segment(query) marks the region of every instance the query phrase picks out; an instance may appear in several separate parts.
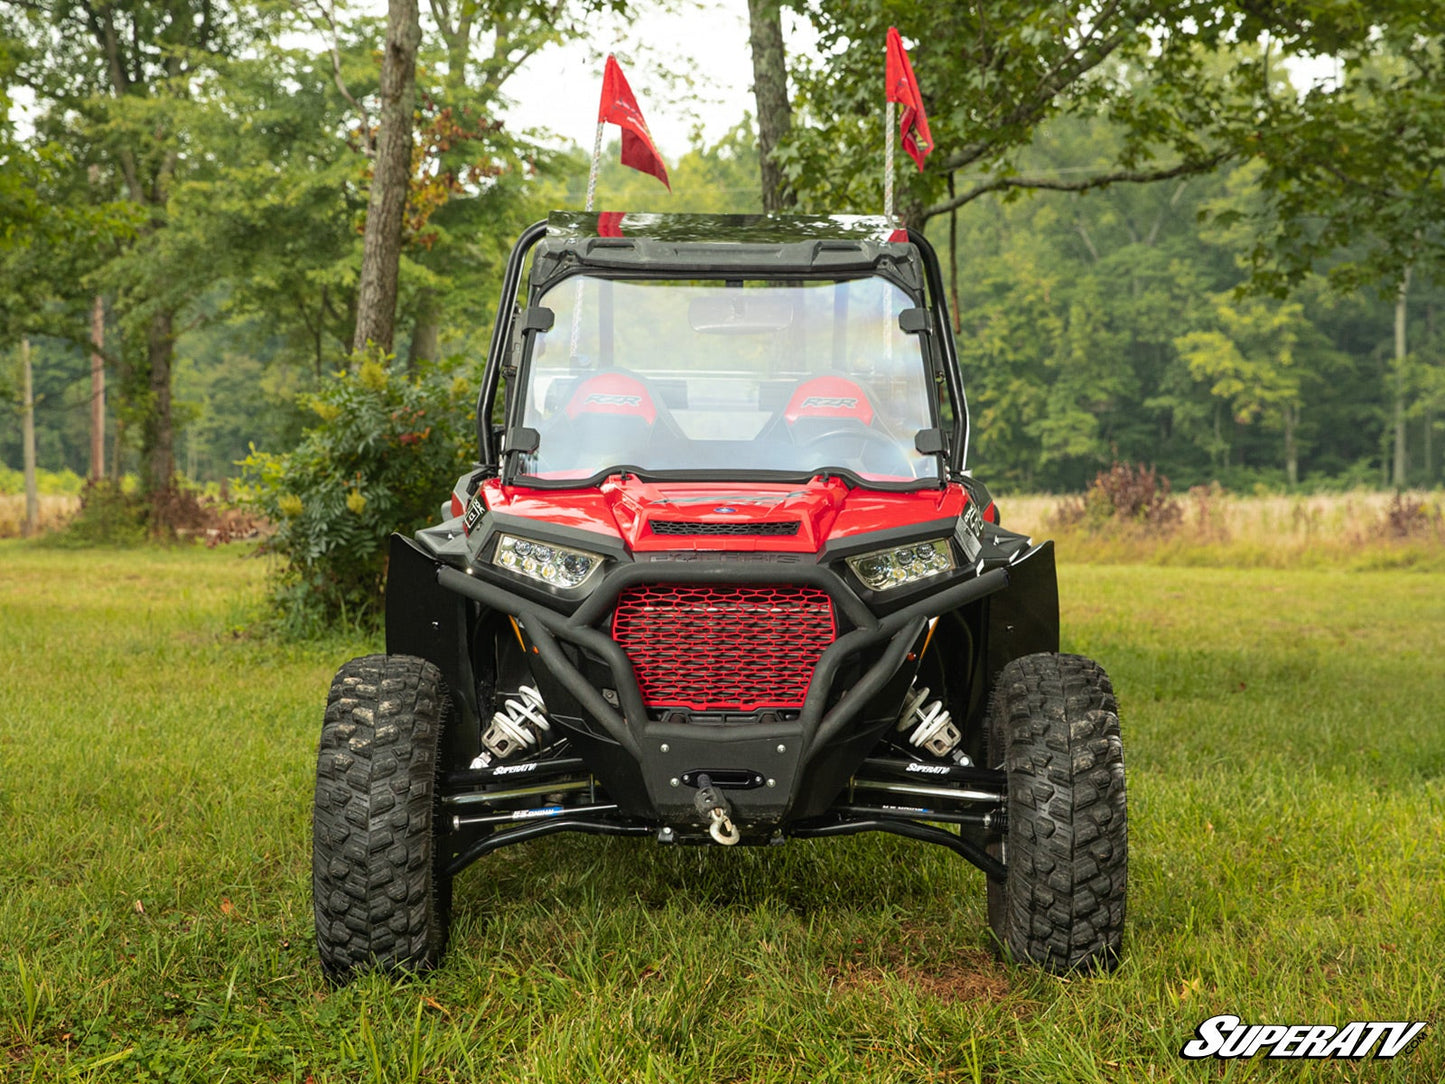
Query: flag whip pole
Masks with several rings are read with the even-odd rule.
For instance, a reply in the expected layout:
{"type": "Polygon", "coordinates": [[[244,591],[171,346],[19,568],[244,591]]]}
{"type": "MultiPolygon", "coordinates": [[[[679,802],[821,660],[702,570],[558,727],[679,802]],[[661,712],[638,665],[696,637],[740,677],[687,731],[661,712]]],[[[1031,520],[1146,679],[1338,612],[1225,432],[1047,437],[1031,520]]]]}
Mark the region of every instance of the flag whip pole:
{"type": "Polygon", "coordinates": [[[895,142],[894,136],[896,103],[890,99],[886,104],[885,125],[885,167],[884,190],[884,217],[891,222],[894,218],[894,164],[895,142]]]}
{"type": "MultiPolygon", "coordinates": [[[[605,122],[600,121],[597,125],[586,193],[585,212],[592,212],[594,205],[596,184],[598,176],[604,126],[605,122]]],[[[582,277],[579,276],[575,287],[569,346],[569,359],[575,363],[579,353],[581,314],[584,286],[582,277]]]]}
{"type": "Polygon", "coordinates": [[[596,184],[599,171],[600,156],[602,145],[604,122],[599,121],[597,125],[586,193],[585,211],[589,212],[593,210],[596,184]]]}
{"type": "MultiPolygon", "coordinates": [[[[605,122],[600,120],[596,128],[585,200],[585,212],[591,212],[594,207],[596,186],[599,170],[603,136],[605,122]]],[[[583,280],[579,276],[574,294],[569,346],[569,359],[575,364],[579,351],[580,330],[583,293],[583,280]]]]}

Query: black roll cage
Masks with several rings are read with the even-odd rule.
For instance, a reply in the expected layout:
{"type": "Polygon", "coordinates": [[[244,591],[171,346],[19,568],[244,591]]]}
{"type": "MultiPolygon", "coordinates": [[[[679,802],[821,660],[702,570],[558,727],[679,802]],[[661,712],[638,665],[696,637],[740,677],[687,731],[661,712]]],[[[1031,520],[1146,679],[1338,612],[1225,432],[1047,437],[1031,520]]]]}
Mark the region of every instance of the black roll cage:
{"type": "MultiPolygon", "coordinates": [[[[495,444],[491,420],[505,362],[519,308],[517,298],[527,258],[533,247],[548,233],[548,221],[540,220],[525,229],[511,251],[505,269],[501,293],[476,410],[478,462],[484,469],[494,472],[500,470],[500,450],[495,444]]],[[[910,229],[907,233],[908,242],[916,247],[922,260],[932,335],[940,346],[945,379],[954,415],[946,465],[948,477],[957,477],[965,471],[970,424],[967,402],[962,383],[956,343],[953,336],[937,253],[923,235],[910,229]]],[[[729,273],[736,273],[737,268],[729,267],[729,273]]]]}

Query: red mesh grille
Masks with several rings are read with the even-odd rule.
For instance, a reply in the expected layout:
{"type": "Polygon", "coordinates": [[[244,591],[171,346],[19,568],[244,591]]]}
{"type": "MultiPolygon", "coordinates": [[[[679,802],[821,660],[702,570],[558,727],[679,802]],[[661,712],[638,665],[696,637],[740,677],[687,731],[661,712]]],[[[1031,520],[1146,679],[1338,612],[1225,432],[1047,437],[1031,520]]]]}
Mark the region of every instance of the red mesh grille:
{"type": "Polygon", "coordinates": [[[626,589],[619,598],[611,633],[632,661],[645,703],[654,707],[744,711],[801,706],[818,659],[837,634],[830,597],[822,589],[790,585],[766,586],[675,584],[652,584],[626,589]]]}

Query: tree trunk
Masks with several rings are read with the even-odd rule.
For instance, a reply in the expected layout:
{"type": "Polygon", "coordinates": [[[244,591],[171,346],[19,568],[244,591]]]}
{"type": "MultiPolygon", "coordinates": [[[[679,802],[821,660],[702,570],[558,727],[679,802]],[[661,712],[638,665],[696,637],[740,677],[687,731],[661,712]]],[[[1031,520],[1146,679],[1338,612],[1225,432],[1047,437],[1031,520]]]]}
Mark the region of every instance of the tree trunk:
{"type": "Polygon", "coordinates": [[[103,355],[104,337],[104,305],[102,297],[98,294],[94,299],[91,334],[94,349],[91,356],[91,401],[89,478],[93,482],[99,481],[105,477],[105,375],[103,355]]]}
{"type": "Polygon", "coordinates": [[[111,465],[111,478],[118,486],[121,482],[123,477],[123,465],[122,461],[125,435],[124,415],[118,412],[113,429],[111,465]]]}
{"type": "MultiPolygon", "coordinates": [[[[957,233],[957,207],[950,210],[949,229],[949,282],[950,296],[953,313],[953,329],[956,334],[961,334],[961,315],[959,301],[958,280],[957,233]]],[[[951,199],[955,194],[955,176],[951,170],[947,177],[948,192],[951,199]]]]}
{"type": "Polygon", "coordinates": [[[156,493],[171,488],[175,471],[171,375],[174,347],[174,314],[163,310],[152,317],[147,337],[148,385],[150,408],[143,422],[142,445],[142,482],[147,492],[156,493]]]}
{"type": "Polygon", "coordinates": [[[1289,486],[1294,489],[1298,484],[1298,454],[1296,436],[1299,410],[1295,405],[1287,404],[1282,409],[1284,432],[1287,478],[1289,486]]]}
{"type": "Polygon", "coordinates": [[[418,295],[413,330],[408,357],[408,370],[413,372],[422,361],[435,361],[438,355],[441,311],[439,301],[434,290],[424,288],[418,295]]]}
{"type": "Polygon", "coordinates": [[[791,109],[788,97],[786,58],[782,28],[780,0],[749,0],[750,42],[754,75],[754,92],[758,118],[762,199],[764,211],[783,211],[796,206],[796,195],[788,184],[774,158],[774,151],[791,129],[791,109]]]}
{"type": "Polygon", "coordinates": [[[22,395],[22,447],[25,500],[25,518],[22,528],[22,535],[27,538],[35,535],[38,529],[38,493],[36,473],[36,457],[33,382],[29,338],[21,339],[22,395]]]}
{"type": "Polygon", "coordinates": [[[1406,388],[1406,332],[1407,298],[1412,269],[1407,267],[1397,295],[1394,330],[1395,344],[1396,381],[1394,407],[1394,447],[1392,483],[1397,490],[1406,486],[1406,425],[1405,410],[1406,388]]]}
{"type": "Polygon", "coordinates": [[[1432,430],[1435,423],[1433,408],[1427,405],[1424,417],[1423,451],[1425,487],[1433,487],[1435,480],[1434,476],[1432,430]]]}
{"type": "MultiPolygon", "coordinates": [[[[1435,423],[1434,407],[1435,403],[1433,395],[1426,398],[1424,421],[1424,441],[1423,452],[1425,487],[1433,487],[1435,479],[1433,448],[1433,431],[1435,423]]],[[[1435,332],[1435,306],[1433,300],[1427,305],[1426,316],[1426,337],[1432,364],[1438,365],[1440,355],[1435,332]]]]}
{"type": "Polygon", "coordinates": [[[361,351],[370,343],[389,353],[393,346],[403,221],[411,163],[416,55],[421,35],[417,0],[389,0],[387,31],[384,44],[379,87],[381,102],[376,153],[365,227],[354,350],[361,351]]]}
{"type": "Polygon", "coordinates": [[[1228,465],[1228,448],[1223,441],[1221,422],[1222,407],[1220,401],[1216,399],[1214,403],[1213,423],[1214,437],[1214,447],[1211,454],[1217,468],[1222,469],[1228,465]]]}

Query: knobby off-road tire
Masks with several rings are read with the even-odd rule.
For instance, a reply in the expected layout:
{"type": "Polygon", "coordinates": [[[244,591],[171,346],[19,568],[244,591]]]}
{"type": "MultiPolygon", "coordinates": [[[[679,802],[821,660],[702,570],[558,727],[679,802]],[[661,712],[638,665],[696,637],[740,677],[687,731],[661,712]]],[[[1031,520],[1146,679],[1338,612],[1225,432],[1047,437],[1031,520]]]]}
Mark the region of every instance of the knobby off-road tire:
{"type": "Polygon", "coordinates": [[[1127,867],[1127,822],[1124,765],[1116,700],[1108,677],[1097,663],[1078,655],[1034,654],[1007,663],[995,683],[989,714],[989,765],[1008,771],[1007,832],[988,849],[1006,859],[1007,877],[988,882],[988,920],[1002,946],[1014,957],[1056,973],[1112,968],[1119,959],[1125,914],[1127,867]]]}
{"type": "Polygon", "coordinates": [[[313,896],[318,950],[326,974],[341,983],[369,965],[395,971],[425,971],[438,963],[446,946],[450,920],[451,880],[443,868],[447,855],[438,848],[436,789],[439,745],[452,708],[442,675],[432,662],[409,656],[375,655],[351,660],[340,668],[331,686],[319,747],[313,823],[313,896]]]}

